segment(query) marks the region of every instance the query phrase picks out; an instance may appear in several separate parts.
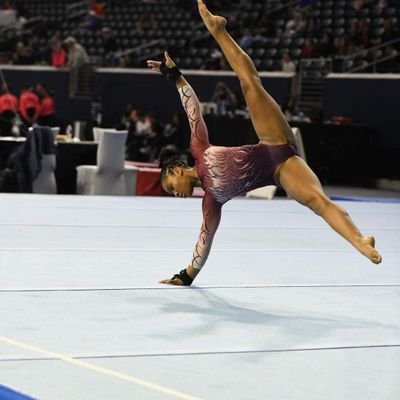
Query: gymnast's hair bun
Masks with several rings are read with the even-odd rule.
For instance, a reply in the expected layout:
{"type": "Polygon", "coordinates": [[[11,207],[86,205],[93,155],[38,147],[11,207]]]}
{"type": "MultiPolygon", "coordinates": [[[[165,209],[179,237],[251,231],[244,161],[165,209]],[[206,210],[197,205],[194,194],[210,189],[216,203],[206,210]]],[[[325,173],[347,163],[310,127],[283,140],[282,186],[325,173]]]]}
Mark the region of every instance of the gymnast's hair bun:
{"type": "Polygon", "coordinates": [[[166,167],[170,164],[173,164],[180,161],[180,157],[179,152],[170,147],[166,147],[161,150],[159,157],[159,167],[162,169],[166,167]]]}

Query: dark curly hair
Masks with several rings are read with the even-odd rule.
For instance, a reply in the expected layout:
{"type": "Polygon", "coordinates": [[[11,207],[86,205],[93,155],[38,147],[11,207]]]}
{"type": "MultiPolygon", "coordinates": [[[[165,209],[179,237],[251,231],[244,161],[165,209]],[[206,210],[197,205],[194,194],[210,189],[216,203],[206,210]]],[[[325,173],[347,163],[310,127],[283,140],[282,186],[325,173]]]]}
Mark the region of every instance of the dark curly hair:
{"type": "Polygon", "coordinates": [[[162,178],[167,175],[177,166],[186,167],[186,165],[180,158],[180,153],[170,147],[166,147],[161,150],[159,157],[159,168],[161,168],[161,178],[162,178]]]}

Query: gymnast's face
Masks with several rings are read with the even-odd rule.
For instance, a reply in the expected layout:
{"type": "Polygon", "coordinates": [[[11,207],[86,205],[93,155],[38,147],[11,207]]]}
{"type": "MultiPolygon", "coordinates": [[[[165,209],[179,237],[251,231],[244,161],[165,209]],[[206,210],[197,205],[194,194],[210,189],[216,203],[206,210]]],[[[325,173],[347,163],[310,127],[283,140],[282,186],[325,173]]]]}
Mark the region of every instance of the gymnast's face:
{"type": "Polygon", "coordinates": [[[183,197],[183,198],[192,196],[194,186],[193,185],[191,177],[187,173],[186,169],[181,167],[175,167],[171,172],[163,177],[162,182],[162,186],[164,190],[168,193],[177,197],[183,197]]]}

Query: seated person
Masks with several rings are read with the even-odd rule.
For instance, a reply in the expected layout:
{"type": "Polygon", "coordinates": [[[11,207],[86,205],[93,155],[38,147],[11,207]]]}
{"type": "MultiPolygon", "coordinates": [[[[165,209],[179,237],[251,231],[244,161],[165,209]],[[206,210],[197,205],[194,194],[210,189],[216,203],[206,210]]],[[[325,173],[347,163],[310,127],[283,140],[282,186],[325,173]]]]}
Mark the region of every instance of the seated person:
{"type": "Polygon", "coordinates": [[[221,115],[225,115],[228,111],[232,111],[236,107],[237,103],[235,98],[233,94],[226,84],[222,82],[218,82],[214,93],[212,97],[211,101],[217,104],[217,114],[221,115]]]}

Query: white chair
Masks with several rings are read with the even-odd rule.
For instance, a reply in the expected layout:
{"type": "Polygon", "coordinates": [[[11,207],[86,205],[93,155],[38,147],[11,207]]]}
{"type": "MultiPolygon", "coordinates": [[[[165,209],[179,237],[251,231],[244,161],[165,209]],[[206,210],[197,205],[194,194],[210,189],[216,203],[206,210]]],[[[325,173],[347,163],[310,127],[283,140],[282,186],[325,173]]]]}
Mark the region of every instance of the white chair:
{"type": "Polygon", "coordinates": [[[82,165],[77,167],[77,194],[96,195],[135,195],[137,174],[138,168],[134,166],[124,166],[125,144],[128,132],[126,131],[119,131],[112,129],[105,129],[95,128],[93,132],[95,139],[98,143],[97,156],[97,166],[82,165]]]}
{"type": "Polygon", "coordinates": [[[93,127],[92,130],[93,132],[94,142],[97,142],[98,144],[102,131],[103,133],[104,129],[97,127],[93,127]]]}
{"type": "MultiPolygon", "coordinates": [[[[277,188],[275,185],[269,185],[264,187],[258,188],[251,191],[246,194],[246,197],[251,198],[261,198],[271,200],[275,195],[277,188]]],[[[292,128],[296,144],[298,155],[306,161],[306,156],[304,147],[301,134],[300,129],[296,127],[292,128]]]]}
{"type": "Polygon", "coordinates": [[[299,128],[297,127],[293,127],[292,130],[294,134],[297,150],[298,153],[300,157],[304,159],[305,162],[306,160],[306,156],[303,142],[301,133],[299,128]]]}
{"type": "MultiPolygon", "coordinates": [[[[48,154],[42,153],[41,160],[41,169],[38,175],[32,183],[32,192],[38,194],[57,194],[57,186],[55,177],[56,161],[56,154],[54,153],[48,154]]],[[[52,137],[50,140],[56,141],[56,138],[59,133],[60,129],[59,127],[53,127],[55,128],[50,128],[52,132],[52,137]]],[[[47,140],[48,137],[46,137],[47,132],[44,129],[48,129],[48,127],[41,127],[39,126],[35,129],[43,129],[42,133],[43,133],[43,140],[47,140]]],[[[33,128],[30,128],[31,133],[33,128]]]]}

